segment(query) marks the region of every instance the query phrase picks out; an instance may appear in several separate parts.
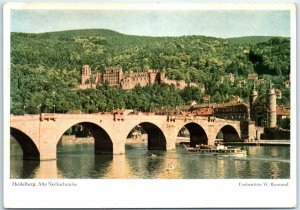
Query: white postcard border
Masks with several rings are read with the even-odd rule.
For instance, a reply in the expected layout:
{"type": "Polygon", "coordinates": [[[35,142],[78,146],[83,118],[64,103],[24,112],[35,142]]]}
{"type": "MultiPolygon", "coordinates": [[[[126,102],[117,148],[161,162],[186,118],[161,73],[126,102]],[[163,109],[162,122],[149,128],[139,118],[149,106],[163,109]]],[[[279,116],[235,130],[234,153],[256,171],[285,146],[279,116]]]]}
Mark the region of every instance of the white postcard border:
{"type": "MultiPolygon", "coordinates": [[[[131,180],[69,180],[71,179],[46,180],[42,179],[26,180],[21,179],[15,180],[9,178],[9,157],[10,153],[9,148],[9,141],[4,141],[4,154],[3,158],[4,174],[4,207],[9,208],[29,208],[40,207],[55,208],[59,207],[88,208],[96,207],[107,208],[138,208],[142,207],[147,208],[183,208],[214,207],[218,208],[235,207],[265,207],[272,208],[295,207],[296,203],[296,142],[297,138],[296,133],[296,117],[292,117],[291,124],[291,172],[290,179],[274,180],[249,179],[241,180],[131,180]],[[14,186],[14,182],[34,183],[45,182],[47,186],[14,186]],[[51,186],[48,182],[67,183],[74,183],[78,186],[51,186]],[[274,187],[272,183],[286,185],[282,187],[274,187]],[[251,186],[243,186],[243,184],[247,183],[251,186]]],[[[131,4],[126,7],[122,4],[109,4],[105,9],[156,9],[158,5],[160,10],[171,9],[191,10],[204,9],[208,10],[219,8],[230,10],[240,9],[251,10],[264,10],[289,9],[291,13],[291,93],[291,116],[297,116],[296,109],[296,16],[295,5],[289,4],[221,4],[212,4],[205,7],[203,4],[194,4],[187,6],[189,4],[146,4],[147,6],[140,4],[131,4]]],[[[10,67],[10,9],[37,9],[46,8],[57,9],[66,7],[74,9],[90,9],[95,8],[94,4],[83,4],[79,3],[69,4],[41,4],[37,3],[29,4],[22,4],[10,3],[5,5],[4,10],[4,60],[3,64],[4,100],[4,140],[9,138],[9,125],[10,109],[9,105],[10,97],[10,76],[9,71],[10,67]]]]}

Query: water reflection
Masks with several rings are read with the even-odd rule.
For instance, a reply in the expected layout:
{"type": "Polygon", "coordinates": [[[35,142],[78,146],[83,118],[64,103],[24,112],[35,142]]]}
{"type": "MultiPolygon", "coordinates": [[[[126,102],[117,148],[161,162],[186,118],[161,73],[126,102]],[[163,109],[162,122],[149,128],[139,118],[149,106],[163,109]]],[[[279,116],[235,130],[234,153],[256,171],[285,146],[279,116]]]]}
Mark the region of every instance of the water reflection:
{"type": "MultiPolygon", "coordinates": [[[[114,155],[112,161],[107,170],[104,177],[109,178],[135,178],[130,167],[125,155],[114,155]]],[[[100,170],[102,170],[101,168],[100,170]]]]}
{"type": "Polygon", "coordinates": [[[10,174],[11,178],[21,178],[26,179],[31,178],[35,178],[36,171],[37,171],[40,165],[40,163],[39,161],[23,160],[23,154],[22,150],[17,141],[13,138],[11,138],[11,145],[10,168],[10,174]]]}
{"type": "Polygon", "coordinates": [[[25,160],[21,159],[24,157],[20,156],[19,157],[15,157],[11,158],[10,167],[10,177],[16,179],[22,178],[23,179],[35,178],[36,176],[36,172],[38,171],[40,164],[38,161],[25,160]]]}
{"type": "Polygon", "coordinates": [[[93,145],[66,145],[63,147],[58,147],[57,160],[49,161],[22,161],[22,152],[12,144],[11,157],[11,178],[38,178],[42,179],[55,178],[82,178],[86,179],[93,178],[108,178],[113,179],[117,178],[176,179],[256,179],[276,179],[289,178],[290,174],[289,147],[280,147],[250,146],[245,148],[248,152],[248,156],[244,158],[196,155],[192,154],[187,154],[183,148],[177,147],[175,151],[162,151],[156,150],[148,151],[146,146],[141,145],[134,147],[131,146],[126,148],[126,154],[120,155],[114,155],[94,154],[94,149],[93,145]]]}
{"type": "Polygon", "coordinates": [[[112,163],[113,159],[113,155],[109,154],[96,154],[98,155],[94,155],[94,170],[92,170],[90,174],[90,178],[106,177],[107,172],[108,174],[109,168],[109,167],[112,163]]]}
{"type": "Polygon", "coordinates": [[[172,152],[165,153],[164,158],[161,163],[161,166],[158,174],[156,178],[170,179],[175,178],[182,178],[180,169],[181,167],[176,151],[175,153],[174,151],[172,152]]]}
{"type": "Polygon", "coordinates": [[[275,162],[271,163],[271,177],[274,179],[278,178],[280,175],[280,167],[278,162],[275,162]]]}
{"type": "Polygon", "coordinates": [[[58,146],[57,151],[58,149],[58,157],[56,161],[56,166],[58,170],[62,177],[69,178],[93,178],[104,177],[107,172],[111,164],[112,166],[113,155],[103,154],[94,154],[93,145],[88,145],[82,144],[84,145],[70,145],[58,146]]]}
{"type": "Polygon", "coordinates": [[[218,160],[218,178],[225,178],[225,163],[224,159],[220,159],[222,160],[218,160]]]}
{"type": "Polygon", "coordinates": [[[152,153],[153,151],[150,153],[149,154],[149,158],[146,159],[146,166],[145,168],[147,172],[149,177],[156,178],[157,174],[162,170],[163,164],[163,160],[166,158],[163,155],[157,154],[157,152],[152,153]]]}
{"type": "MultiPolygon", "coordinates": [[[[63,178],[63,177],[60,172],[56,166],[56,160],[51,160],[47,161],[41,161],[39,166],[35,172],[34,178],[42,179],[46,179],[51,177],[51,178],[55,179],[56,178],[63,178]]],[[[36,160],[35,162],[37,162],[36,160]]]]}

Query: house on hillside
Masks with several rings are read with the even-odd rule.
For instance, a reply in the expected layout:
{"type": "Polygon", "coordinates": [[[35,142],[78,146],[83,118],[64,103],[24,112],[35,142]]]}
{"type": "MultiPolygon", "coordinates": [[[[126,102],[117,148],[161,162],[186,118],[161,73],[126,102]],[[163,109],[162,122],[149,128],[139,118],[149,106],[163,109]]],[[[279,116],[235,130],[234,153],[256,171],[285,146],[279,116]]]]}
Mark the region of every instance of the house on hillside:
{"type": "Polygon", "coordinates": [[[239,102],[227,102],[229,103],[218,104],[214,109],[214,115],[218,118],[228,119],[233,120],[248,120],[250,117],[250,112],[249,105],[245,103],[239,102]]]}
{"type": "Polygon", "coordinates": [[[257,81],[258,80],[258,76],[257,73],[249,73],[247,78],[248,80],[252,80],[257,81]]]}

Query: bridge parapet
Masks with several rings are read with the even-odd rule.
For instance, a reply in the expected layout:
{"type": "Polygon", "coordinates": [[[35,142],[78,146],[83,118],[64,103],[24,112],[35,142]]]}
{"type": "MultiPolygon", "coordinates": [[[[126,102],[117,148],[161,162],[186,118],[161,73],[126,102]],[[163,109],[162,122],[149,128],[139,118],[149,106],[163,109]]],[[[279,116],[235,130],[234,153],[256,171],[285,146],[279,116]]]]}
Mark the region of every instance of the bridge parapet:
{"type": "Polygon", "coordinates": [[[27,114],[23,115],[11,115],[10,118],[10,122],[15,122],[30,121],[35,121],[39,119],[39,115],[36,115],[27,114]]]}
{"type": "Polygon", "coordinates": [[[50,121],[50,120],[55,121],[56,119],[56,114],[54,113],[41,113],[40,116],[40,121],[45,121],[43,120],[50,121]]]}

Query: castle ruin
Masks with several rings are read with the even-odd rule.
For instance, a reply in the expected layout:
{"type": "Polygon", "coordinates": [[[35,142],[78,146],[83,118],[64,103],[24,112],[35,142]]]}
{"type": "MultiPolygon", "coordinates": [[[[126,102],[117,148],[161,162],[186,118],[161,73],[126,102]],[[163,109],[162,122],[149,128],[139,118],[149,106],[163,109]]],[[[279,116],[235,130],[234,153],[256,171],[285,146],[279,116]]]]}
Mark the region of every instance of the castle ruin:
{"type": "Polygon", "coordinates": [[[173,85],[178,89],[183,89],[188,86],[199,86],[194,83],[187,84],[184,80],[176,80],[168,79],[165,75],[165,70],[150,69],[146,71],[139,72],[135,72],[131,71],[127,74],[123,73],[122,67],[110,67],[105,69],[103,73],[98,73],[92,74],[91,67],[88,65],[83,65],[82,69],[81,82],[79,85],[80,90],[81,89],[96,88],[97,85],[103,86],[106,82],[112,87],[120,87],[125,90],[130,90],[134,88],[138,84],[142,87],[148,85],[152,85],[156,83],[160,84],[164,84],[173,85]]]}

